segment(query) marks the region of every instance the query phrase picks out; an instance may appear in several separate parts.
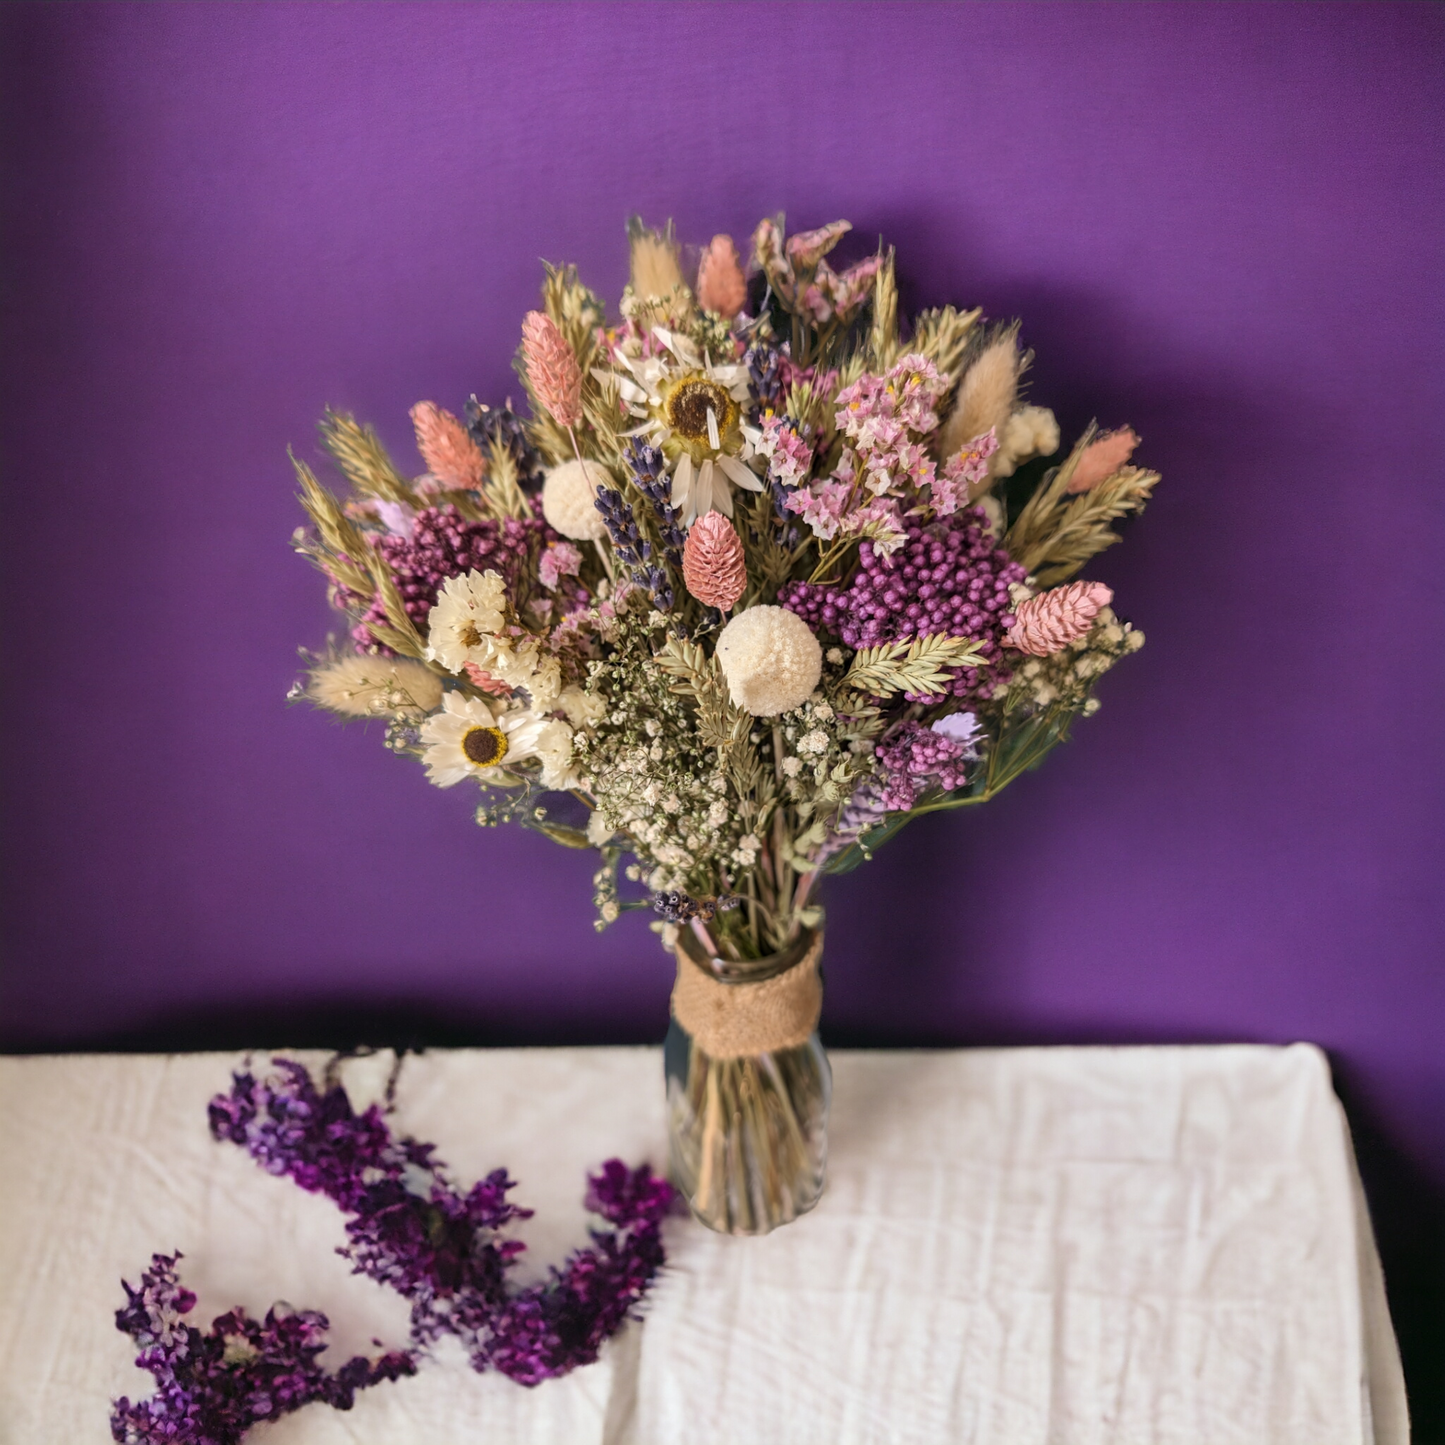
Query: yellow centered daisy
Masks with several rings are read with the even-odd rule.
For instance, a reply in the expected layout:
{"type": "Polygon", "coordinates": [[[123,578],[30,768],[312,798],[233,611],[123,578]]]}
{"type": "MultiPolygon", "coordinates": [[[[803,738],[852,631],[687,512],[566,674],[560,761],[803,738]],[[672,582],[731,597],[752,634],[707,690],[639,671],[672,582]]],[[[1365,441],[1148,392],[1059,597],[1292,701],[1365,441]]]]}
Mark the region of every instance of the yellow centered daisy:
{"type": "Polygon", "coordinates": [[[739,438],[728,435],[735,428],[739,415],[738,405],[723,387],[699,372],[691,372],[684,375],[666,389],[663,410],[666,423],[676,439],[699,461],[710,452],[718,451],[730,442],[735,445],[739,438]]]}
{"type": "Polygon", "coordinates": [[[476,766],[492,766],[502,762],[508,751],[507,737],[500,728],[475,726],[467,730],[461,741],[462,750],[467,759],[476,766]]]}

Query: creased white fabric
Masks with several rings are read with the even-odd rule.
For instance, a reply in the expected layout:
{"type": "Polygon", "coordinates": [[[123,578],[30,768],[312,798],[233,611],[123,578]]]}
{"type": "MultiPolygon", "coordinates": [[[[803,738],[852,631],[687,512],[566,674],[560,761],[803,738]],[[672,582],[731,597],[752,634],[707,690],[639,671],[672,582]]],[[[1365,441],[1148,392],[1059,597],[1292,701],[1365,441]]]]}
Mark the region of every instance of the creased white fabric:
{"type": "MultiPolygon", "coordinates": [[[[979,1445],[1245,1445],[1403,1445],[1407,1432],[1399,1363],[1346,1129],[1318,1050],[1228,1047],[836,1053],[829,1192],[813,1215],[763,1240],[720,1239],[687,1220],[668,1225],[669,1264],[642,1327],[629,1326],[595,1365],[532,1391],[470,1372],[455,1350],[414,1378],[366,1391],[348,1415],[317,1405],[253,1432],[257,1445],[421,1445],[516,1442],[568,1445],[871,1445],[875,1442],[975,1442],[979,1445]]],[[[259,1170],[239,1149],[209,1140],[204,1109],[240,1056],[0,1058],[0,1445],[106,1442],[109,1399],[148,1387],[112,1322],[122,1274],[134,1280],[153,1252],[180,1249],[202,1321],[238,1303],[259,1315],[278,1297],[332,1316],[333,1358],[405,1338],[405,1305],[336,1258],[343,1222],[333,1206],[259,1170]]],[[[521,1181],[515,1197],[539,1212],[525,1228],[532,1277],[586,1240],[584,1173],[610,1155],[663,1162],[661,1062],[655,1049],[443,1051],[404,1062],[397,1126],[435,1143],[460,1182],[503,1164],[521,1181]]],[[[346,1083],[360,1101],[382,1084],[388,1060],[349,1063],[346,1083]]]]}

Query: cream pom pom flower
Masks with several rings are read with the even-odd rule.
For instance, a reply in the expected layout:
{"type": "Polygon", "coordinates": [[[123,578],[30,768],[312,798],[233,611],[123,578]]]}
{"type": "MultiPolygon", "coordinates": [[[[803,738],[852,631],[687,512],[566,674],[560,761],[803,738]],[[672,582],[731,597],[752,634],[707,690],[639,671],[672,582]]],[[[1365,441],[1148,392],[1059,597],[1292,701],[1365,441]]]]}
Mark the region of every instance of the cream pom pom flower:
{"type": "Polygon", "coordinates": [[[820,682],[822,663],[821,646],[807,624],[797,614],[778,606],[756,606],[739,613],[721,630],[715,653],[727,681],[734,704],[755,716],[771,716],[790,711],[805,702],[820,682]]]}
{"type": "Polygon", "coordinates": [[[464,575],[446,579],[428,616],[429,635],[426,656],[459,675],[468,661],[486,668],[494,649],[489,639],[505,627],[507,599],[504,580],[497,571],[480,572],[474,569],[464,575]]]}
{"type": "Polygon", "coordinates": [[[594,461],[584,462],[575,458],[551,468],[546,474],[542,491],[543,516],[556,531],[573,540],[598,541],[606,535],[606,524],[596,506],[596,490],[598,486],[616,487],[616,481],[607,470],[594,461]]]}
{"type": "Polygon", "coordinates": [[[420,728],[424,762],[430,781],[438,787],[451,787],[469,777],[483,783],[498,780],[498,771],[532,759],[541,762],[543,787],[557,788],[570,786],[571,734],[566,724],[531,709],[496,710],[483,700],[451,692],[443,695],[442,711],[428,718],[420,728]]]}

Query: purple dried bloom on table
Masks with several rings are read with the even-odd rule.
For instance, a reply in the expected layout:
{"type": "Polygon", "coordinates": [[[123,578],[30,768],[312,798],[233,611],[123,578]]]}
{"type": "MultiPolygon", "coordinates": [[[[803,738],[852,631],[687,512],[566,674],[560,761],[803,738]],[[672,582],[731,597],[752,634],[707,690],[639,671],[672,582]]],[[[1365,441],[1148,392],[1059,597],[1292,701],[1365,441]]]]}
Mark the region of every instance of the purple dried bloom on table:
{"type": "Polygon", "coordinates": [[[673,1197],[672,1187],[645,1168],[629,1172],[615,1159],[590,1181],[588,1201],[615,1229],[593,1235],[593,1248],[580,1251],[544,1285],[514,1293],[507,1288],[507,1272],[525,1246],[502,1233],[511,1222],[531,1214],[506,1198],[514,1184],[504,1169],[494,1171],[464,1195],[450,1182],[431,1145],[393,1136],[376,1105],[358,1116],[340,1086],[319,1091],[303,1065],[276,1059],[276,1074],[262,1083],[249,1073],[236,1073],[231,1092],[211,1101],[211,1128],[216,1137],[241,1144],[267,1169],[333,1199],[348,1215],[346,1256],[356,1271],[395,1289],[412,1303],[411,1342],[423,1348],[447,1333],[458,1335],[478,1371],[495,1368],[528,1385],[595,1359],[597,1348],[639,1301],[663,1261],[659,1227],[673,1197]]]}
{"type": "Polygon", "coordinates": [[[1003,636],[1015,621],[1009,587],[1024,580],[1024,569],[995,544],[984,513],[973,507],[934,523],[906,517],[903,544],[889,556],[871,542],[860,544],[858,570],[846,586],[796,582],[782,589],[778,602],[801,616],[815,630],[829,633],[856,649],[935,633],[980,640],[980,667],[957,669],[948,690],[953,697],[987,699],[1009,676],[1002,654],[1003,636]]]}
{"type": "Polygon", "coordinates": [[[135,1363],[155,1377],[156,1393],[135,1403],[125,1396],[113,1402],[111,1436],[120,1445],[236,1445],[250,1427],[318,1401],[346,1411],[352,1407],[357,1390],[415,1373],[416,1363],[406,1352],[391,1352],[375,1360],[355,1356],[332,1375],[317,1362],[326,1345],[327,1317],[319,1312],[272,1309],[261,1323],[237,1309],[216,1318],[208,1334],[181,1318],[195,1306],[196,1295],[180,1286],[176,1267],[180,1255],[155,1255],[136,1288],[122,1280],[128,1304],[116,1313],[116,1325],[143,1348],[135,1363]]]}

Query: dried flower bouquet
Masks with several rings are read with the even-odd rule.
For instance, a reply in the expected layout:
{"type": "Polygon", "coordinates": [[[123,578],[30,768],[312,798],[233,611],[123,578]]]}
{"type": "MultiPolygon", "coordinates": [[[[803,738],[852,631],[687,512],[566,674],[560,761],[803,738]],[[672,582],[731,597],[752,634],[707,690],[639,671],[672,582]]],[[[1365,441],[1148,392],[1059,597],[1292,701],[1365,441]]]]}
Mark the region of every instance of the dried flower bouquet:
{"type": "MultiPolygon", "coordinates": [[[[313,528],[296,541],[330,579],[332,602],[350,618],[350,645],[314,659],[297,692],[342,715],[385,718],[390,748],[420,759],[437,785],[478,784],[480,823],[515,821],[602,856],[594,893],[601,928],[629,907],[651,907],[669,947],[683,928],[719,979],[761,987],[758,971],[820,926],[819,876],[848,871],[914,816],[985,802],[1064,739],[1074,718],[1095,711],[1097,679],[1144,639],[1112,612],[1109,587],[1070,579],[1117,537],[1113,523],[1143,507],[1159,477],[1132,464],[1134,432],[1088,430],[1063,454],[1054,414],[1025,400],[1018,325],[985,326],[978,310],[927,310],[902,326],[891,250],[838,271],[828,263],[846,221],[787,237],[781,216],[756,227],[746,267],[724,235],[689,262],[671,234],[631,224],[631,279],[614,320],[571,267],[548,269],[540,309],[525,317],[517,366],[531,415],[469,401],[462,418],[425,401],[411,411],[425,473],[404,476],[367,426],[328,412],[321,438],[352,490],[342,501],[295,463],[313,528]]],[[[770,1208],[760,1197],[727,1206],[728,1223],[770,1208]]],[[[816,1001],[799,993],[788,1035],[816,1001]]],[[[782,1138],[802,1127],[794,1117],[774,1123],[782,1138]]],[[[717,1079],[703,1068],[697,1107],[717,1079]]],[[[768,1088],[765,1069],[742,1088],[768,1088]]]]}

